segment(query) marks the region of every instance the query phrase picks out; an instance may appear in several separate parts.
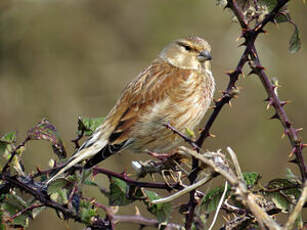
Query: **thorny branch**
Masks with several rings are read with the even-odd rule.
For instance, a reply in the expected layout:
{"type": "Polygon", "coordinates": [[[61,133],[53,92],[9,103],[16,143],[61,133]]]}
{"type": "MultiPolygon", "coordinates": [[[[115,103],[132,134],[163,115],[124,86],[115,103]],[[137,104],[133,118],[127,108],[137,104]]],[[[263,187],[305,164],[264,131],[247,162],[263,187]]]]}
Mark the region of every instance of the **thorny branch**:
{"type": "MultiPolygon", "coordinates": [[[[302,154],[302,150],[305,146],[298,137],[297,132],[298,130],[294,128],[289,120],[283,107],[285,103],[280,101],[274,91],[274,87],[265,73],[263,68],[260,63],[254,43],[259,34],[264,32],[263,28],[270,22],[274,22],[275,17],[277,16],[281,8],[285,6],[290,0],[279,0],[273,10],[259,23],[251,29],[248,24],[242,11],[235,0],[228,0],[225,8],[230,8],[237,18],[242,29],[242,37],[246,40],[242,45],[246,47],[234,71],[228,72],[229,80],[227,87],[222,96],[219,100],[215,102],[215,108],[207,121],[204,128],[201,132],[199,137],[195,143],[200,149],[206,139],[206,138],[211,136],[210,131],[213,124],[224,105],[230,102],[230,101],[236,94],[236,83],[242,71],[243,66],[248,62],[251,57],[254,64],[252,68],[253,72],[257,74],[261,80],[269,96],[269,103],[272,104],[276,111],[277,117],[281,122],[284,128],[284,132],[288,136],[292,146],[292,153],[296,155],[295,163],[297,163],[300,169],[302,180],[306,181],[307,171],[302,154]]],[[[193,221],[194,211],[197,204],[194,197],[195,191],[191,191],[189,205],[190,208],[189,213],[186,218],[186,228],[190,229],[193,221]]],[[[193,162],[192,164],[193,170],[190,176],[190,183],[193,184],[198,174],[198,160],[193,157],[193,162]]]]}
{"type": "Polygon", "coordinates": [[[169,185],[165,183],[161,183],[145,182],[137,181],[130,178],[125,174],[121,174],[102,168],[94,167],[93,172],[94,175],[100,173],[104,174],[110,177],[115,177],[120,179],[124,181],[129,185],[134,185],[140,187],[148,188],[163,189],[167,190],[178,189],[183,189],[183,186],[177,183],[178,184],[169,185]]]}
{"type": "MultiPolygon", "coordinates": [[[[231,184],[235,191],[235,194],[239,197],[242,202],[255,216],[260,225],[264,224],[270,229],[280,230],[281,228],[265,211],[265,210],[258,205],[256,201],[256,196],[250,192],[248,190],[244,182],[240,178],[240,176],[235,174],[232,169],[228,166],[227,162],[221,156],[221,154],[208,152],[202,155],[188,148],[182,147],[181,150],[184,153],[189,154],[194,157],[201,161],[213,169],[213,170],[221,175],[231,184]]],[[[236,169],[236,172],[241,171],[241,169],[236,169]]],[[[234,164],[235,167],[239,167],[239,165],[234,164]]]]}
{"type": "MultiPolygon", "coordinates": [[[[90,202],[95,206],[104,210],[108,218],[111,222],[113,227],[118,223],[132,223],[137,224],[141,226],[153,226],[157,228],[158,228],[161,223],[159,223],[159,221],[152,219],[147,218],[142,216],[138,213],[140,211],[136,210],[137,214],[133,216],[129,215],[116,215],[116,213],[110,208],[102,204],[97,202],[94,199],[90,202]]],[[[164,229],[169,230],[179,230],[183,229],[183,227],[179,225],[172,223],[169,223],[165,224],[164,229]]]]}
{"type": "MultiPolygon", "coordinates": [[[[93,229],[102,229],[100,230],[114,229],[114,224],[121,222],[133,223],[138,224],[142,226],[157,226],[160,224],[157,220],[146,218],[140,215],[130,216],[123,216],[112,214],[109,209],[104,209],[107,213],[108,218],[104,219],[96,216],[90,225],[82,220],[79,214],[61,204],[54,201],[50,199],[46,192],[40,187],[39,189],[35,186],[33,181],[28,181],[29,178],[25,178],[14,176],[10,176],[6,174],[1,174],[0,179],[9,182],[9,186],[12,188],[17,188],[31,195],[41,202],[41,204],[30,207],[24,211],[28,211],[34,208],[37,208],[43,205],[52,208],[58,212],[62,213],[65,219],[73,219],[78,222],[85,224],[93,229]]],[[[181,229],[181,226],[173,223],[169,223],[166,225],[166,229],[181,229]]],[[[19,213],[15,215],[20,215],[19,213]]],[[[14,216],[11,218],[15,218],[14,216]]]]}

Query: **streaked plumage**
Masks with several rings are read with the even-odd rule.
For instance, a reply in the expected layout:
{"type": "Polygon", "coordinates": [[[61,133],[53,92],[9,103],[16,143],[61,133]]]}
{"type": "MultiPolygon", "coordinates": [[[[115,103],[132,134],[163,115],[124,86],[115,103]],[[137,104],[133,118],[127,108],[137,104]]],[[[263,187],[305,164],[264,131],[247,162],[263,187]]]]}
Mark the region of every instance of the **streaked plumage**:
{"type": "Polygon", "coordinates": [[[132,152],[141,153],[147,150],[158,152],[165,152],[177,146],[183,140],[162,125],[169,123],[178,130],[184,132],[186,128],[193,130],[200,122],[207,110],[211,102],[214,93],[215,85],[214,79],[211,72],[210,63],[211,58],[210,53],[211,49],[208,43],[204,40],[198,37],[188,37],[188,38],[176,40],[163,49],[159,56],[134,80],[129,83],[125,88],[116,104],[110,112],[101,126],[97,128],[93,135],[87,140],[58,173],[47,182],[48,183],[74,165],[85,159],[90,158],[85,167],[90,167],[109,156],[126,148],[130,149],[132,152]]]}

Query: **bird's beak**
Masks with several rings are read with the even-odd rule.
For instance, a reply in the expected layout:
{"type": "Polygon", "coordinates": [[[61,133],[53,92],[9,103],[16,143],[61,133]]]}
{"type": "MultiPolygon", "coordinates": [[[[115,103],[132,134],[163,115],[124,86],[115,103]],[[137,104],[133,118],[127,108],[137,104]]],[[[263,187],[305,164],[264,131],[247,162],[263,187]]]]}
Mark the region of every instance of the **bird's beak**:
{"type": "Polygon", "coordinates": [[[203,61],[211,60],[212,58],[211,53],[210,55],[209,51],[205,50],[203,51],[201,51],[199,55],[197,57],[200,62],[205,62],[203,61]]]}

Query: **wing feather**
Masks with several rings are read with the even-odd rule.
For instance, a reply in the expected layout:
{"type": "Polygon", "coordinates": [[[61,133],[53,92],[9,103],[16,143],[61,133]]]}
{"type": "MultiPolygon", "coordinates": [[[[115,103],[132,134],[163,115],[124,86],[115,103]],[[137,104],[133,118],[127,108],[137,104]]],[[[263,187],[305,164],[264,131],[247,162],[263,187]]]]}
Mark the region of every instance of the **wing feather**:
{"type": "Polygon", "coordinates": [[[187,70],[179,69],[159,59],[157,59],[124,89],[118,102],[114,109],[112,116],[119,119],[111,123],[116,122],[116,125],[109,139],[109,145],[119,144],[125,141],[130,137],[130,133],[134,125],[144,113],[151,109],[152,104],[160,102],[173,94],[169,93],[173,90],[178,90],[180,83],[186,80],[191,74],[192,70],[187,70]],[[126,110],[122,110],[124,106],[126,110]]]}

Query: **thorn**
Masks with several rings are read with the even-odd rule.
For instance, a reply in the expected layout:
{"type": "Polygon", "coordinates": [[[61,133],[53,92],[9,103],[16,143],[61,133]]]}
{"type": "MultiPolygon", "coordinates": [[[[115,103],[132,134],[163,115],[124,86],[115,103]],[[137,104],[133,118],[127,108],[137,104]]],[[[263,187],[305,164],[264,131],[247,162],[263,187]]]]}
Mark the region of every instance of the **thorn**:
{"type": "Polygon", "coordinates": [[[262,71],[260,70],[265,70],[265,68],[263,66],[259,65],[258,65],[254,67],[257,68],[255,69],[262,71]]]}
{"type": "MultiPolygon", "coordinates": [[[[216,99],[214,103],[215,103],[216,106],[218,102],[219,103],[222,99],[224,97],[222,97],[218,98],[217,101],[216,99]]],[[[223,93],[224,95],[224,92],[223,93]]]]}
{"type": "Polygon", "coordinates": [[[255,70],[253,68],[247,75],[249,76],[253,74],[257,74],[255,70]]]}
{"type": "Polygon", "coordinates": [[[258,33],[264,33],[265,35],[266,31],[262,28],[261,28],[260,24],[256,29],[255,27],[255,31],[258,33]]]}
{"type": "MultiPolygon", "coordinates": [[[[286,127],[289,128],[291,127],[291,122],[287,120],[285,122],[286,127]]],[[[288,130],[288,132],[289,132],[289,131],[288,130]]]]}
{"type": "Polygon", "coordinates": [[[266,110],[269,110],[270,106],[272,106],[273,103],[270,99],[267,105],[266,110]]]}
{"type": "Polygon", "coordinates": [[[297,164],[298,162],[296,158],[295,159],[288,161],[291,163],[297,164]]]}
{"type": "Polygon", "coordinates": [[[278,87],[276,88],[282,87],[282,85],[280,85],[278,79],[275,77],[273,77],[271,81],[272,85],[276,87],[274,88],[278,87]]]}
{"type": "Polygon", "coordinates": [[[287,135],[284,133],[282,133],[281,138],[282,139],[287,135]]]}
{"type": "Polygon", "coordinates": [[[210,137],[215,138],[217,136],[211,133],[208,133],[207,136],[210,137]]]}
{"type": "Polygon", "coordinates": [[[267,34],[267,31],[263,29],[261,29],[260,33],[267,34]]]}
{"type": "Polygon", "coordinates": [[[139,208],[136,206],[135,205],[136,213],[135,215],[138,216],[142,215],[140,213],[140,212],[139,208]]]}
{"type": "Polygon", "coordinates": [[[227,71],[226,74],[231,78],[235,75],[236,71],[234,70],[232,71],[227,71]]]}
{"type": "Polygon", "coordinates": [[[284,134],[287,135],[289,134],[290,130],[288,128],[284,130],[284,134]]]}
{"type": "Polygon", "coordinates": [[[229,105],[231,109],[232,107],[232,102],[230,101],[228,101],[228,105],[229,105]]]}
{"type": "Polygon", "coordinates": [[[305,148],[306,146],[307,148],[307,144],[301,144],[301,149],[305,148]]]}
{"type": "Polygon", "coordinates": [[[299,132],[303,130],[303,128],[299,128],[294,131],[299,132]]]}
{"type": "Polygon", "coordinates": [[[244,41],[244,42],[238,45],[238,47],[248,46],[247,45],[247,41],[244,41]]]}
{"type": "MultiPolygon", "coordinates": [[[[215,106],[210,106],[209,109],[215,109],[217,107],[215,106]]],[[[215,104],[217,103],[215,102],[214,102],[215,104]]]]}
{"type": "Polygon", "coordinates": [[[271,97],[269,95],[264,101],[266,102],[271,101],[271,97]]]}
{"type": "Polygon", "coordinates": [[[243,78],[246,78],[245,74],[243,73],[245,72],[241,72],[243,78]]]}
{"type": "Polygon", "coordinates": [[[233,98],[234,97],[240,94],[240,89],[243,89],[238,87],[233,87],[231,90],[230,94],[233,98]]]}
{"type": "Polygon", "coordinates": [[[292,158],[296,149],[297,148],[292,148],[291,152],[289,153],[288,158],[292,158]]]}
{"type": "Polygon", "coordinates": [[[243,34],[241,35],[234,40],[237,42],[238,42],[242,37],[243,39],[243,34]]]}
{"type": "Polygon", "coordinates": [[[230,1],[227,1],[227,3],[224,8],[224,9],[229,8],[231,8],[231,4],[230,1]]]}
{"type": "Polygon", "coordinates": [[[284,101],[280,101],[282,102],[280,103],[282,107],[283,107],[288,104],[292,102],[288,100],[284,101]]]}
{"type": "Polygon", "coordinates": [[[280,119],[278,114],[276,112],[272,117],[268,118],[271,119],[280,119]]]}

